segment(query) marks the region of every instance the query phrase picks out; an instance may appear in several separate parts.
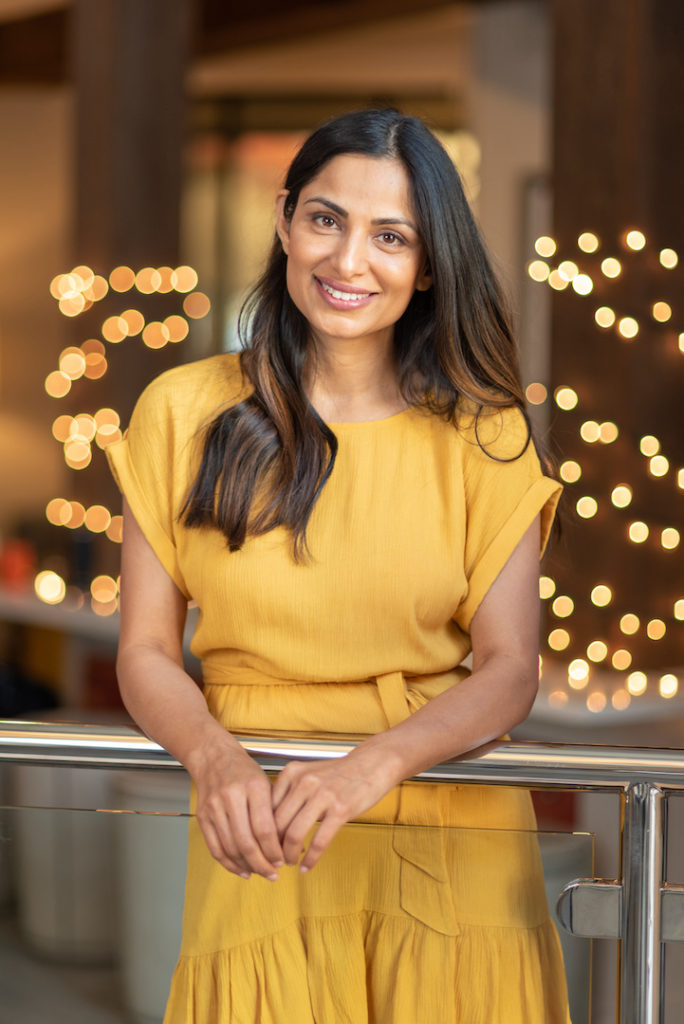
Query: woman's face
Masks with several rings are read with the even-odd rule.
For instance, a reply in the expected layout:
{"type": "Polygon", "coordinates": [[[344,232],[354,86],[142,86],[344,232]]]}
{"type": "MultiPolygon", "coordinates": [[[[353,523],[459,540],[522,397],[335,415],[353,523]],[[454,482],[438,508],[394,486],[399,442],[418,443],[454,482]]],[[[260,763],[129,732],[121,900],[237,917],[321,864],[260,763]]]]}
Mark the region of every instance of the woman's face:
{"type": "Polygon", "coordinates": [[[287,192],[278,195],[277,230],[287,256],[287,287],[293,301],[309,323],[314,337],[319,342],[359,339],[387,342],[392,337],[394,325],[404,312],[416,289],[427,290],[431,282],[426,269],[426,255],[418,232],[408,176],[400,160],[345,153],[330,160],[302,190],[292,218],[288,223],[283,213],[287,192]]]}

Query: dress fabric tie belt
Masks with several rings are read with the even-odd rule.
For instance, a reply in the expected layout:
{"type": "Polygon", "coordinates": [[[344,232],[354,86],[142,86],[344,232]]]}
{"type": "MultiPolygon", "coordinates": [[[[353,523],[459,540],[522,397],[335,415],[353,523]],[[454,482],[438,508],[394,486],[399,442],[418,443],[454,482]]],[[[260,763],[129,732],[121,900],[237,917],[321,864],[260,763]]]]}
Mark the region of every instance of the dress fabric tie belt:
{"type": "Polygon", "coordinates": [[[407,696],[406,682],[402,671],[395,671],[376,676],[376,683],[382,707],[387,719],[389,727],[395,726],[409,717],[410,709],[407,696]]]}

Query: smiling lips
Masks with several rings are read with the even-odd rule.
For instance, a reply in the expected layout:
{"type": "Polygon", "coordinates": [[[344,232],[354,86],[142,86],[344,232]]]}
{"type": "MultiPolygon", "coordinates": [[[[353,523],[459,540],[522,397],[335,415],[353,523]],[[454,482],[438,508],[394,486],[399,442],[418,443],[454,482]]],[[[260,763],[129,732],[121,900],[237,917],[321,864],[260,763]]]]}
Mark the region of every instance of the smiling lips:
{"type": "Polygon", "coordinates": [[[338,286],[317,277],[314,277],[320,293],[331,306],[338,309],[345,309],[358,308],[367,304],[372,300],[377,293],[365,291],[361,292],[338,286]]]}

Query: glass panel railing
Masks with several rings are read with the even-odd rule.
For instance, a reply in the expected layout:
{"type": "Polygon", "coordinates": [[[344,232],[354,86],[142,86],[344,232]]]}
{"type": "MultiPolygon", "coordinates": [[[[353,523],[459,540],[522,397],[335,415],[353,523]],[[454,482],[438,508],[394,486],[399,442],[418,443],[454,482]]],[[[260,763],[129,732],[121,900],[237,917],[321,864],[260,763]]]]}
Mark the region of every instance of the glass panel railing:
{"type": "MultiPolygon", "coordinates": [[[[12,804],[52,800],[58,791],[70,801],[90,802],[116,809],[94,811],[71,808],[13,806],[0,809],[0,975],[3,979],[0,1021],[15,1024],[125,1024],[160,1024],[169,982],[179,950],[188,826],[186,778],[178,772],[92,772],[75,768],[74,779],[40,779],[55,770],[15,768],[12,804]],[[44,787],[55,786],[52,796],[44,787]]],[[[426,868],[439,862],[446,873],[432,872],[460,890],[456,915],[459,931],[471,926],[486,904],[488,918],[479,924],[496,923],[499,906],[527,883],[501,869],[515,857],[530,865],[541,854],[546,886],[521,912],[535,924],[535,899],[547,900],[552,912],[559,892],[571,879],[592,874],[592,837],[583,834],[525,833],[486,829],[425,828],[391,825],[349,824],[333,840],[343,852],[337,863],[374,860],[385,880],[393,870],[405,891],[406,913],[419,919],[444,914],[448,934],[452,910],[443,906],[442,891],[425,895],[426,868]]],[[[589,1024],[590,941],[567,936],[560,929],[574,1024],[589,1024]]],[[[322,861],[305,884],[323,885],[322,861]]]]}

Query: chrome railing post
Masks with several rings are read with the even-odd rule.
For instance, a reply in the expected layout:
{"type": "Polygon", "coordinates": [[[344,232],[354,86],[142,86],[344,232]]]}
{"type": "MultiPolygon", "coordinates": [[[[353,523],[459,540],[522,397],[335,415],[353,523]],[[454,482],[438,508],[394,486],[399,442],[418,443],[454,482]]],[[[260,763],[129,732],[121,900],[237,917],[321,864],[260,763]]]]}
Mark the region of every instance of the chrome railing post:
{"type": "Polygon", "coordinates": [[[664,852],[666,848],[664,802],[664,792],[655,785],[637,781],[626,788],[621,842],[623,890],[621,932],[618,1024],[659,1024],[661,1000],[661,892],[664,880],[664,852]]]}

